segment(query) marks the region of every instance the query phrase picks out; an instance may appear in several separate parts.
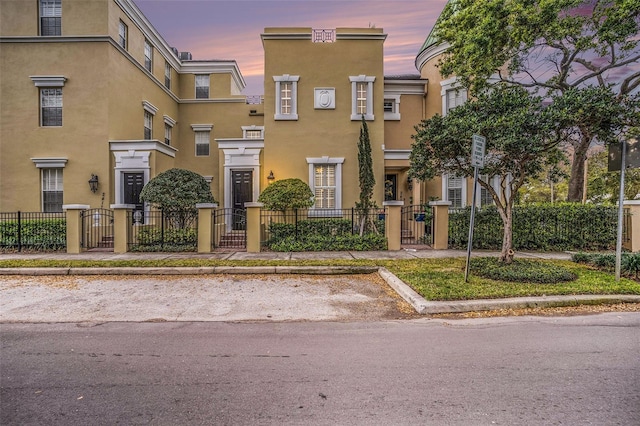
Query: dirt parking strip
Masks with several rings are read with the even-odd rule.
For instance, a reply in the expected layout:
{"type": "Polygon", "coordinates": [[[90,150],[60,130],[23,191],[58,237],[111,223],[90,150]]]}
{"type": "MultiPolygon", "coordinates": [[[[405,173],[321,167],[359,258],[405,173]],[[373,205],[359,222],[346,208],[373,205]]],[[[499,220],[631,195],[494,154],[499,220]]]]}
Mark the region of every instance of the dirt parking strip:
{"type": "Polygon", "coordinates": [[[187,276],[0,276],[0,322],[59,322],[168,321],[361,321],[417,318],[415,310],[395,293],[376,273],[368,274],[323,276],[313,275],[225,275],[187,276]]]}

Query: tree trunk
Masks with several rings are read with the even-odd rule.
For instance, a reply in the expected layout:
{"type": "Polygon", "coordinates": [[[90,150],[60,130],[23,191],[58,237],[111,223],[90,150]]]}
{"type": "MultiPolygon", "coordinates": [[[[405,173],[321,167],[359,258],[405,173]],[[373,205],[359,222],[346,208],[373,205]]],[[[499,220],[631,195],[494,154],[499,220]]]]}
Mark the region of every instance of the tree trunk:
{"type": "Polygon", "coordinates": [[[510,205],[507,205],[504,214],[501,215],[503,222],[504,230],[503,237],[502,250],[500,256],[500,261],[507,264],[511,264],[513,260],[514,254],[513,248],[512,215],[512,209],[510,205]]]}
{"type": "Polygon", "coordinates": [[[585,164],[587,157],[588,149],[592,138],[590,138],[583,136],[579,144],[576,144],[575,147],[571,169],[568,192],[567,201],[572,202],[583,202],[583,197],[585,178],[585,164]]]}

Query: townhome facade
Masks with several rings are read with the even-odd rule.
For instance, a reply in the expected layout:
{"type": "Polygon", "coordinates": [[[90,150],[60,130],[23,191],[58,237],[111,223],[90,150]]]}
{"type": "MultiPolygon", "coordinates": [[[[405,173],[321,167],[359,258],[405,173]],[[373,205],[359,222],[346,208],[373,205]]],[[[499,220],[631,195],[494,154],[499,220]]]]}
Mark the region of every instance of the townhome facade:
{"type": "Polygon", "coordinates": [[[0,11],[0,211],[61,211],[63,205],[82,204],[94,208],[133,203],[139,211],[150,209],[139,201],[139,191],[153,176],[174,167],[192,170],[209,180],[212,192],[221,207],[242,208],[245,202],[256,201],[261,191],[273,180],[297,177],[308,183],[315,195],[314,211],[319,215],[331,215],[332,210],[352,207],[359,198],[357,145],[363,117],[369,129],[376,186],[373,197],[380,206],[384,200],[402,200],[407,205],[427,202],[429,197],[446,198],[447,190],[440,181],[423,184],[408,179],[409,155],[415,124],[442,109],[440,78],[431,70],[429,61],[420,64],[421,75],[385,76],[383,70],[385,33],[378,28],[265,28],[260,36],[264,47],[264,98],[258,100],[241,95],[246,84],[235,60],[200,60],[169,45],[131,0],[96,0],[89,2],[61,0],[5,0],[0,11]]]}

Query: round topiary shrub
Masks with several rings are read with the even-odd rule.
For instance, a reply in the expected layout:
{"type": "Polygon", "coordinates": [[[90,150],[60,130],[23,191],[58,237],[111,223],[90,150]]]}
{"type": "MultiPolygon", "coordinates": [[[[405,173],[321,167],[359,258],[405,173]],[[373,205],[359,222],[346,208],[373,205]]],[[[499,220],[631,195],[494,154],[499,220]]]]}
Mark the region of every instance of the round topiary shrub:
{"type": "Polygon", "coordinates": [[[500,281],[530,283],[549,284],[571,281],[577,279],[577,275],[565,267],[550,262],[518,259],[514,259],[511,264],[507,264],[494,257],[480,257],[471,259],[470,265],[470,269],[474,274],[482,277],[500,281]]]}
{"type": "Polygon", "coordinates": [[[297,178],[290,178],[277,181],[266,187],[257,200],[264,204],[267,209],[271,210],[284,211],[287,209],[292,209],[307,208],[313,206],[313,194],[309,188],[308,184],[297,178]]]}

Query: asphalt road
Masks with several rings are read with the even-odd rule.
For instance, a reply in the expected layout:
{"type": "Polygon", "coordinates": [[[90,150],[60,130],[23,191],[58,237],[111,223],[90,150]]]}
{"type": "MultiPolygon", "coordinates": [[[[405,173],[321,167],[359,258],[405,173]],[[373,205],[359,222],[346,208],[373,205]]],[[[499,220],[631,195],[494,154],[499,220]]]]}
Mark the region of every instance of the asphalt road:
{"type": "Polygon", "coordinates": [[[524,317],[445,321],[430,319],[365,322],[202,322],[74,324],[1,324],[0,424],[6,425],[92,425],[139,424],[172,425],[472,425],[639,425],[640,417],[640,313],[613,313],[578,317],[538,318],[524,317]]]}

